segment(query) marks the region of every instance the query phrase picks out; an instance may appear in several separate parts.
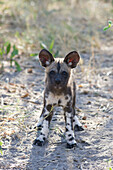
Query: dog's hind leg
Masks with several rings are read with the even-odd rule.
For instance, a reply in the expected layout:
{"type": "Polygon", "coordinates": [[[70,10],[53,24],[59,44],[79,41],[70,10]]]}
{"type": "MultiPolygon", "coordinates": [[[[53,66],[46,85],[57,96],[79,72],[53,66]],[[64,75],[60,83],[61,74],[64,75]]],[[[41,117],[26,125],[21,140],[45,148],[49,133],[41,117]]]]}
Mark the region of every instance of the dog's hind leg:
{"type": "Polygon", "coordinates": [[[84,130],[81,123],[79,121],[78,117],[76,115],[75,104],[76,106],[76,85],[74,81],[73,83],[73,107],[72,105],[73,109],[73,129],[76,131],[80,131],[84,130]]]}
{"type": "Polygon", "coordinates": [[[73,128],[73,110],[71,106],[66,106],[64,109],[65,124],[65,128],[66,132],[65,133],[67,144],[67,148],[73,148],[76,144],[74,133],[73,128]]]}

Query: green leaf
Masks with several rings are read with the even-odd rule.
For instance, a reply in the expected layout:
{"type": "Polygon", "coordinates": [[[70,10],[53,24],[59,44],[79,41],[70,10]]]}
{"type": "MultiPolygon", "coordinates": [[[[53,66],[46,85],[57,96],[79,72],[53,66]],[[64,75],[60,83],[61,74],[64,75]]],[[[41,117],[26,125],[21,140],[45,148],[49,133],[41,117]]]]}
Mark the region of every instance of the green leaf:
{"type": "Polygon", "coordinates": [[[8,47],[9,42],[8,41],[4,43],[5,48],[7,45],[8,47]]]}
{"type": "Polygon", "coordinates": [[[43,48],[46,49],[47,49],[47,46],[42,42],[41,44],[40,42],[40,46],[43,50],[43,48]]]}
{"type": "Polygon", "coordinates": [[[13,50],[11,54],[10,59],[11,59],[16,55],[18,55],[18,50],[14,44],[13,46],[13,50]]]}
{"type": "Polygon", "coordinates": [[[111,24],[108,25],[110,29],[111,25],[111,24]]]}
{"type": "Polygon", "coordinates": [[[0,142],[0,146],[2,146],[2,144],[4,143],[0,142]]]}
{"type": "Polygon", "coordinates": [[[2,55],[5,54],[5,49],[3,45],[2,50],[2,55]]]}
{"type": "Polygon", "coordinates": [[[36,56],[39,54],[37,53],[34,53],[30,54],[31,57],[36,56]]]}
{"type": "Polygon", "coordinates": [[[2,148],[3,147],[1,147],[3,143],[1,141],[0,144],[0,151],[1,155],[3,155],[2,148]]]}
{"type": "Polygon", "coordinates": [[[107,26],[102,29],[105,31],[110,28],[109,27],[109,26],[107,26]]]}
{"type": "Polygon", "coordinates": [[[21,71],[21,68],[19,64],[15,59],[14,61],[17,71],[21,71]]]}
{"type": "Polygon", "coordinates": [[[109,170],[112,170],[111,166],[110,168],[109,166],[109,170]]]}
{"type": "Polygon", "coordinates": [[[11,48],[11,45],[10,42],[7,46],[6,50],[7,54],[9,53],[11,48]]]}
{"type": "Polygon", "coordinates": [[[17,54],[18,56],[18,50],[14,44],[13,46],[13,50],[16,56],[17,54]]]}
{"type": "Polygon", "coordinates": [[[1,146],[0,147],[0,152],[3,157],[3,154],[1,146]]]}
{"type": "Polygon", "coordinates": [[[107,22],[110,24],[112,24],[112,21],[110,20],[107,22]]]}
{"type": "Polygon", "coordinates": [[[51,52],[53,48],[54,44],[54,40],[52,40],[50,45],[49,50],[51,52]]]}
{"type": "Polygon", "coordinates": [[[2,56],[3,53],[1,47],[0,50],[0,55],[2,56]]]}

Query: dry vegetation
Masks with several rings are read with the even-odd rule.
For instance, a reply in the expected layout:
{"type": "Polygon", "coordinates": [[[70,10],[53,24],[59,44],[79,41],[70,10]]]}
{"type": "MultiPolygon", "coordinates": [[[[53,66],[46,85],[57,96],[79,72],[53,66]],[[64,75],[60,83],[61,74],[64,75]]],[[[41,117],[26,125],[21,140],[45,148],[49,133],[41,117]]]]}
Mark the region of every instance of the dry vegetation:
{"type": "Polygon", "coordinates": [[[111,28],[110,32],[103,32],[103,28],[107,23],[107,21],[113,17],[113,11],[111,3],[105,3],[102,1],[86,1],[84,4],[82,0],[78,1],[75,0],[67,1],[48,0],[44,2],[42,1],[29,1],[25,0],[21,1],[17,0],[18,1],[10,1],[4,0],[6,1],[1,1],[0,18],[1,39],[1,43],[7,40],[14,44],[16,43],[17,47],[23,52],[27,51],[28,55],[33,52],[37,52],[40,48],[40,42],[44,42],[48,47],[53,38],[55,40],[55,44],[54,51],[58,50],[61,56],[64,55],[68,51],[75,48],[81,52],[91,52],[91,48],[92,42],[96,50],[102,49],[106,46],[111,37],[113,31],[111,28]]]}
{"type": "Polygon", "coordinates": [[[34,0],[15,0],[17,1],[0,0],[0,48],[2,49],[5,42],[10,42],[11,46],[11,50],[8,55],[4,54],[2,59],[0,55],[0,140],[2,147],[0,158],[0,169],[22,169],[33,170],[37,169],[44,170],[56,169],[60,170],[67,169],[85,169],[96,170],[107,169],[111,170],[113,162],[113,140],[112,128],[113,122],[113,39],[113,27],[106,31],[103,31],[104,26],[108,25],[108,20],[113,20],[113,10],[112,1],[98,0],[89,0],[85,1],[81,0],[48,0],[44,1],[34,0]],[[34,128],[40,115],[43,101],[42,93],[44,88],[44,73],[42,68],[39,64],[38,58],[37,56],[43,45],[46,45],[49,50],[51,48],[52,54],[56,53],[58,57],[63,57],[70,51],[75,49],[79,51],[81,55],[81,60],[76,72],[77,86],[78,93],[77,94],[77,113],[81,119],[85,131],[76,134],[78,147],[73,150],[66,150],[65,145],[64,133],[63,114],[56,113],[51,126],[50,138],[46,145],[43,148],[32,146],[32,142],[36,135],[36,131],[34,128]],[[10,54],[12,50],[14,44],[18,49],[18,54],[14,56],[15,59],[21,67],[21,72],[18,72],[14,64],[10,68],[10,54]]]}

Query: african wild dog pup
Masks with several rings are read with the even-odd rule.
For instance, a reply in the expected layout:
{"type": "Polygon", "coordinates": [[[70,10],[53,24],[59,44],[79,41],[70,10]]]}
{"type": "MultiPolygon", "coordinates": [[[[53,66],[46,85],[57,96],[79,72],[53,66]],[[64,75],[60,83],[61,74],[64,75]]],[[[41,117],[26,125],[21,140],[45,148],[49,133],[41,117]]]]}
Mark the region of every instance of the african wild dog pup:
{"type": "Polygon", "coordinates": [[[81,130],[83,130],[82,126],[77,117],[75,114],[75,108],[76,88],[75,83],[71,78],[71,69],[76,67],[77,63],[78,63],[80,58],[79,54],[75,51],[70,52],[64,59],[60,58],[53,58],[52,54],[48,51],[44,48],[39,54],[39,58],[41,63],[44,68],[45,66],[45,82],[44,101],[44,105],[40,119],[37,127],[41,126],[41,131],[39,137],[35,139],[34,144],[41,146],[43,145],[48,135],[50,122],[52,118],[53,112],[53,107],[56,106],[62,106],[64,111],[65,123],[66,137],[67,143],[67,147],[70,148],[74,147],[76,144],[74,133],[74,129],[81,130]]]}

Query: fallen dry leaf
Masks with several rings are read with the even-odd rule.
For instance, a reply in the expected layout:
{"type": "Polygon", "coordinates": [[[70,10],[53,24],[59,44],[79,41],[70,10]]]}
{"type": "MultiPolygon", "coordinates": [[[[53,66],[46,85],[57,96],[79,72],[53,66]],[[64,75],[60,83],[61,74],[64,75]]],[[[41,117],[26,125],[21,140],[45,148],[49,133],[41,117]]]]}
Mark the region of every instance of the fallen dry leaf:
{"type": "Polygon", "coordinates": [[[9,83],[9,85],[16,86],[17,86],[17,85],[13,83],[9,83]]]}
{"type": "Polygon", "coordinates": [[[89,92],[90,91],[85,90],[81,93],[87,95],[89,92]]]}
{"type": "Polygon", "coordinates": [[[24,89],[26,87],[24,85],[20,85],[20,87],[24,89]]]}
{"type": "Polygon", "coordinates": [[[80,88],[82,88],[84,86],[80,84],[80,85],[77,86],[80,88]]]}
{"type": "Polygon", "coordinates": [[[5,139],[6,135],[10,136],[16,132],[13,130],[9,131],[5,131],[2,135],[5,139]]]}
{"type": "Polygon", "coordinates": [[[91,101],[88,101],[87,104],[91,104],[91,101]]]}
{"type": "Polygon", "coordinates": [[[81,118],[84,120],[86,120],[88,118],[85,116],[81,118]]]}
{"type": "Polygon", "coordinates": [[[4,117],[5,118],[0,118],[0,121],[9,120],[10,121],[14,121],[15,119],[14,118],[10,118],[4,117]]]}
{"type": "Polygon", "coordinates": [[[20,87],[24,89],[26,87],[22,84],[18,84],[10,83],[8,84],[15,87],[20,87]]]}
{"type": "Polygon", "coordinates": [[[85,128],[87,128],[87,125],[84,125],[85,128]]]}
{"type": "Polygon", "coordinates": [[[28,102],[39,105],[40,104],[42,104],[38,101],[36,102],[24,99],[23,100],[27,102],[28,102]]]}
{"type": "Polygon", "coordinates": [[[6,118],[10,121],[14,121],[16,119],[12,118],[6,118]]]}
{"type": "Polygon", "coordinates": [[[27,93],[22,96],[20,97],[23,98],[30,96],[29,95],[29,93],[27,93]]]}
{"type": "Polygon", "coordinates": [[[10,92],[9,88],[6,86],[4,86],[4,89],[8,92],[10,92]]]}
{"type": "Polygon", "coordinates": [[[31,68],[27,70],[28,73],[32,73],[33,71],[31,68]]]}
{"type": "Polygon", "coordinates": [[[25,159],[26,157],[26,155],[24,155],[20,157],[22,158],[20,159],[25,159]]]}

